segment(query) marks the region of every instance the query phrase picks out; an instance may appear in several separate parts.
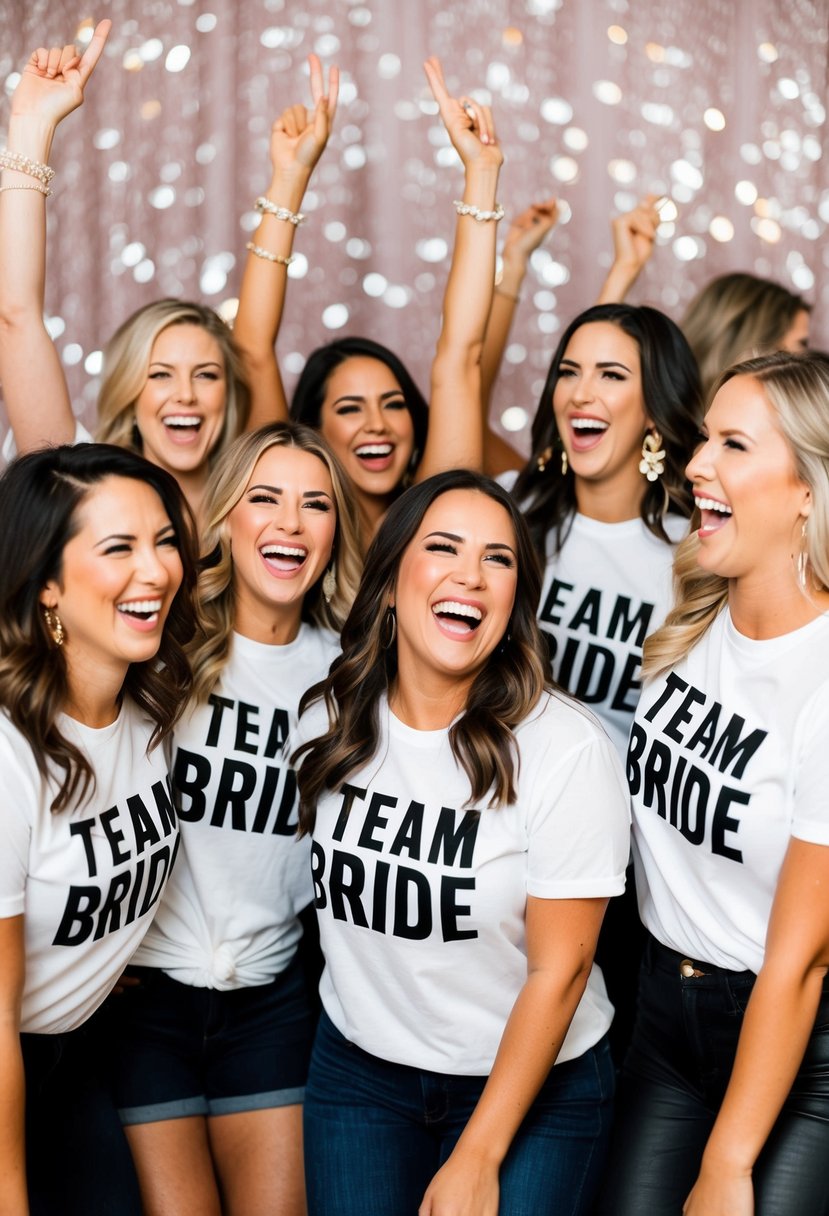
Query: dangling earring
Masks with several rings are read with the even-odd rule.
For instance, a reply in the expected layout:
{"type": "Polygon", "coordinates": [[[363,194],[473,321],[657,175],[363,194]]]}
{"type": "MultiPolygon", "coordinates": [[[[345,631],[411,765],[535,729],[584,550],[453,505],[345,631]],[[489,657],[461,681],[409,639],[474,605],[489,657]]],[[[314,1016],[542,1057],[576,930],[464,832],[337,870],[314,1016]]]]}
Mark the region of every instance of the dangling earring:
{"type": "Polygon", "coordinates": [[[536,465],[538,472],[543,473],[546,469],[547,465],[552,457],[553,447],[547,447],[541,452],[536,461],[536,465]]]}
{"type": "Polygon", "coordinates": [[[666,455],[665,450],[661,448],[662,438],[658,431],[655,429],[645,434],[642,446],[642,458],[638,466],[639,470],[650,483],[656,481],[665,470],[664,459],[666,455]]]}
{"type": "Polygon", "coordinates": [[[337,590],[336,568],[334,560],[326,571],[322,581],[322,593],[326,603],[330,603],[337,590]]]}
{"type": "Polygon", "coordinates": [[[387,650],[391,649],[396,637],[396,613],[393,607],[388,606],[381,629],[381,636],[380,645],[382,649],[387,650]],[[387,638],[382,637],[383,632],[388,634],[387,638]]]}
{"type": "Polygon", "coordinates": [[[47,630],[56,648],[60,648],[64,644],[65,638],[65,630],[60,618],[55,610],[44,607],[43,612],[44,619],[47,630]]]}
{"type": "Polygon", "coordinates": [[[567,453],[563,446],[562,446],[560,462],[561,460],[561,472],[562,476],[566,475],[569,466],[567,453]]]}
{"type": "Polygon", "coordinates": [[[802,523],[801,534],[801,545],[796,562],[797,580],[801,591],[805,594],[807,590],[807,576],[809,560],[808,556],[807,539],[807,521],[805,518],[802,523]]]}

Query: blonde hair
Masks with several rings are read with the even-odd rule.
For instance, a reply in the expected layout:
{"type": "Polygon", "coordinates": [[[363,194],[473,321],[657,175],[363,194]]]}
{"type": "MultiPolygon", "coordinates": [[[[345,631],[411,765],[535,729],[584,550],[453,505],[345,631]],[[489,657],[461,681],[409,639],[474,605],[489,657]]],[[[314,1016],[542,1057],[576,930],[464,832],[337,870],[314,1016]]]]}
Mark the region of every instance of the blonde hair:
{"type": "Polygon", "coordinates": [[[213,690],[229,658],[235,618],[235,596],[228,516],[243,496],[258,461],[271,447],[285,447],[306,451],[320,460],[330,475],[337,514],[337,524],[332,556],[337,584],[329,603],[321,593],[321,579],[307,592],[303,604],[303,618],[338,633],[348,615],[360,581],[362,566],[359,523],[346,478],[337,460],[319,434],[306,426],[292,423],[276,423],[240,437],[222,455],[210,477],[205,495],[205,559],[198,587],[203,629],[191,646],[190,659],[193,670],[195,699],[203,702],[213,690]]]}
{"type": "Polygon", "coordinates": [[[779,349],[780,342],[791,327],[798,312],[812,310],[802,298],[775,282],[744,273],[730,273],[711,280],[692,300],[685,314],[681,327],[698,362],[705,400],[709,399],[713,386],[725,369],[743,360],[769,354],[779,349]]]}
{"type": "Polygon", "coordinates": [[[135,423],[134,406],[146,383],[153,345],[161,332],[174,325],[194,325],[204,330],[214,338],[220,347],[224,364],[226,381],[225,417],[220,435],[210,455],[213,460],[244,430],[249,410],[249,393],[240,356],[233,343],[230,330],[213,310],[195,303],[166,298],[150,304],[132,314],[118,329],[108,343],[104,358],[104,374],[99,396],[97,439],[142,453],[141,438],[135,423]]]}
{"type": "MultiPolygon", "coordinates": [[[[777,415],[778,424],[791,449],[797,477],[809,487],[813,501],[804,543],[808,566],[814,579],[824,587],[829,587],[829,359],[819,354],[795,355],[781,352],[737,364],[722,375],[716,389],[739,375],[758,380],[777,415]]],[[[697,644],[727,602],[729,580],[701,569],[697,560],[699,543],[693,521],[691,535],[679,545],[674,562],[674,607],[661,627],[645,641],[642,675],[651,678],[674,666],[697,644]]]]}

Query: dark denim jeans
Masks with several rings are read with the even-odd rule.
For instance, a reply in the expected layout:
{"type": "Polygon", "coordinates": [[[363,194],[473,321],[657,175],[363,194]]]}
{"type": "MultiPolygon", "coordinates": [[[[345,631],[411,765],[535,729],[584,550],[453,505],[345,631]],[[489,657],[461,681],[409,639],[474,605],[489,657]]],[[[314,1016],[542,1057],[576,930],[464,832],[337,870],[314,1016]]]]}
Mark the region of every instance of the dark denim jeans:
{"type": "MultiPolygon", "coordinates": [[[[323,1014],[319,1025],[306,1092],[304,1113],[306,1174],[310,1216],[415,1216],[428,1183],[451,1153],[482,1092],[487,1077],[438,1074],[384,1061],[349,1043],[323,1014]]],[[[614,1079],[608,1046],[605,1040],[579,1058],[554,1067],[516,1136],[500,1171],[500,1216],[579,1216],[589,1210],[603,1167],[609,1127],[614,1079]]]]}
{"type": "MultiPolygon", "coordinates": [[[[691,960],[706,975],[685,977],[680,973],[681,956],[650,938],[647,944],[641,971],[638,1013],[631,1046],[620,1077],[610,1161],[597,1212],[603,1216],[678,1216],[697,1176],[702,1154],[731,1074],[744,1013],[756,978],[752,972],[733,972],[691,960]]],[[[829,988],[825,986],[814,1029],[796,1080],[754,1170],[755,1216],[829,1216],[829,988]]]]}

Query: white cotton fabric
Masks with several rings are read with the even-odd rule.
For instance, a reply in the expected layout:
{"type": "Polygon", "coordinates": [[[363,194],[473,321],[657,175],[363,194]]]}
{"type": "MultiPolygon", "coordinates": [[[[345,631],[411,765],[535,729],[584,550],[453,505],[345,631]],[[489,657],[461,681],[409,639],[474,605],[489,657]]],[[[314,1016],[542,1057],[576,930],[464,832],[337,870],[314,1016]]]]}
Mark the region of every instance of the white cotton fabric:
{"type": "Polygon", "coordinates": [[[287,645],[266,645],[234,633],[229,661],[209,703],[191,708],[175,732],[174,784],[180,813],[181,847],[177,866],[153,925],[133,962],[161,968],[178,982],[224,990],[267,984],[292,961],[301,932],[296,914],[312,900],[309,866],[310,841],[296,839],[297,809],[294,773],[281,751],[296,726],[299,701],[306,689],[326,676],[340,645],[333,633],[303,623],[296,639],[287,645]],[[241,791],[234,804],[232,793],[241,791]]]}
{"type": "Polygon", "coordinates": [[[736,970],[760,971],[777,879],[791,837],[829,846],[829,616],[823,615],[805,627],[771,640],[751,640],[738,632],[725,608],[703,637],[673,671],[650,682],[643,692],[632,733],[628,773],[632,794],[637,891],[644,925],[664,944],[695,959],[736,970]]]}
{"type": "Polygon", "coordinates": [[[26,1032],[61,1033],[75,1029],[89,1017],[109,993],[147,929],[174,857],[178,835],[169,790],[168,766],[161,747],[146,753],[153,726],[128,699],[114,723],[101,729],[88,728],[62,714],[57,728],[87,756],[98,779],[91,798],[77,807],[53,813],[50,808],[59,783],[41,779],[29,744],[4,714],[0,714],[0,770],[4,799],[0,825],[0,917],[24,916],[26,969],[20,1029],[26,1032]]]}
{"type": "MultiPolygon", "coordinates": [[[[5,464],[9,463],[19,454],[13,430],[9,429],[4,437],[0,453],[5,464]]],[[[76,419],[75,426],[75,433],[72,441],[72,445],[86,442],[93,442],[93,435],[76,419]]]]}
{"type": "MultiPolygon", "coordinates": [[[[440,822],[453,833],[461,827],[470,793],[468,778],[452,757],[447,731],[417,731],[405,725],[380,703],[380,742],[375,759],[346,783],[366,793],[354,798],[347,819],[340,818],[345,790],[322,798],[317,811],[312,867],[325,968],[321,984],[322,1005],[342,1034],[376,1057],[449,1074],[480,1075],[490,1072],[506,1022],[527,975],[525,913],[527,895],[547,899],[606,897],[622,892],[629,847],[629,812],[621,767],[611,745],[591,715],[563,698],[545,695],[541,704],[515,731],[520,758],[516,803],[499,809],[483,808],[470,840],[459,836],[454,850],[441,841],[440,822]]],[[[580,1055],[602,1038],[613,1016],[600,972],[595,966],[558,1058],[561,1062],[580,1055]]],[[[302,737],[311,738],[325,730],[325,713],[317,705],[299,724],[302,737]]]]}

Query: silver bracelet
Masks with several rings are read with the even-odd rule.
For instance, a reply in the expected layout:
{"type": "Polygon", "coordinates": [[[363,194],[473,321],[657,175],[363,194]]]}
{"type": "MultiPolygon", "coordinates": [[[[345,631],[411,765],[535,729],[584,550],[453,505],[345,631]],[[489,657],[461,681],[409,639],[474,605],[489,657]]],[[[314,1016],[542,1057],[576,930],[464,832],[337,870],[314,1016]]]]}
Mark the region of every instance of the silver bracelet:
{"type": "Polygon", "coordinates": [[[269,214],[280,220],[288,222],[297,227],[305,221],[305,215],[299,212],[295,213],[291,211],[287,208],[276,204],[264,196],[260,196],[255,201],[255,209],[263,214],[269,214]]]}
{"type": "Polygon", "coordinates": [[[496,202],[494,210],[482,210],[473,205],[465,203],[459,200],[454,200],[453,205],[458,215],[463,216],[467,215],[472,217],[478,222],[494,221],[498,222],[504,217],[505,213],[503,206],[496,202]]]}
{"type": "Polygon", "coordinates": [[[293,255],[285,256],[274,253],[258,245],[251,241],[246,243],[246,249],[258,257],[273,263],[279,264],[288,267],[295,260],[293,255]]]}
{"type": "Polygon", "coordinates": [[[55,176],[55,171],[50,167],[40,162],[34,160],[20,153],[7,149],[1,149],[0,154],[0,168],[15,170],[33,177],[40,181],[44,186],[48,186],[55,176]]]}

